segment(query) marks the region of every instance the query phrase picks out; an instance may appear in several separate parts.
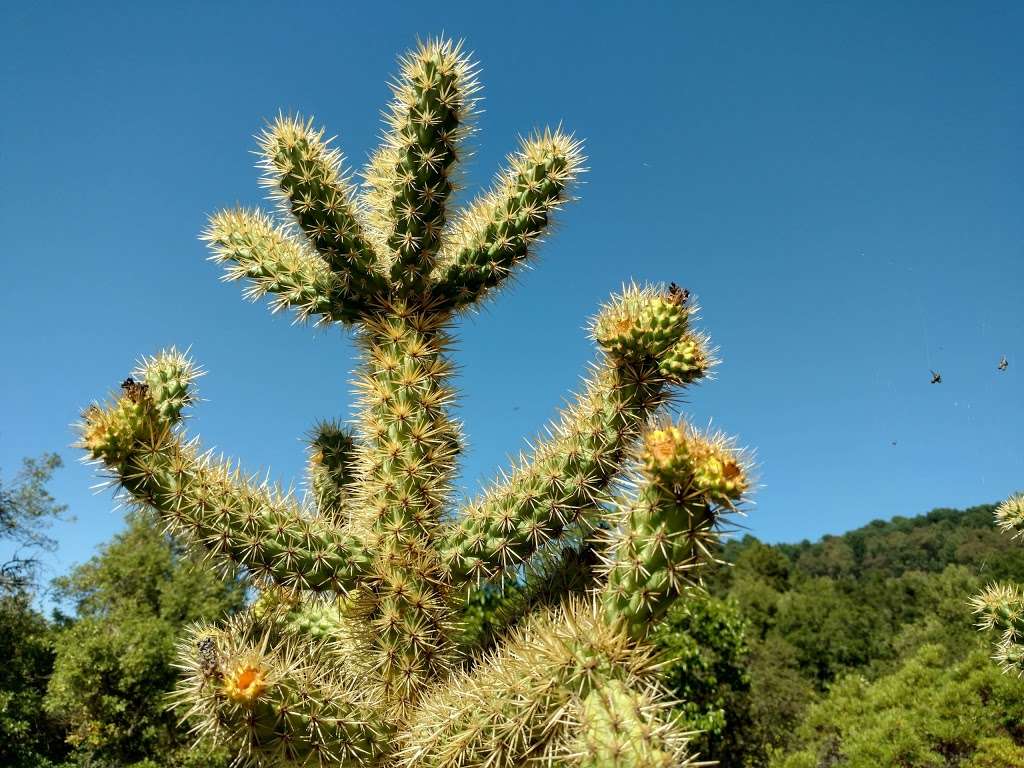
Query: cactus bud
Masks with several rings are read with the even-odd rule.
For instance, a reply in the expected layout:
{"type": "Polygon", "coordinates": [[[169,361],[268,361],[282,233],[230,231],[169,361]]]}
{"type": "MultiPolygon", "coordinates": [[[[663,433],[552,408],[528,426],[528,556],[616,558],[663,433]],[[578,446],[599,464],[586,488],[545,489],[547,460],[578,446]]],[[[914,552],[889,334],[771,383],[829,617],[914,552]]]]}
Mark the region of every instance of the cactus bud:
{"type": "Polygon", "coordinates": [[[626,290],[620,300],[605,309],[598,318],[594,328],[595,337],[613,359],[620,361],[636,361],[648,358],[659,359],[681,339],[687,328],[689,309],[680,291],[656,292],[634,288],[626,290]]]}
{"type": "Polygon", "coordinates": [[[142,378],[155,409],[161,418],[172,424],[181,420],[183,409],[196,401],[191,389],[192,382],[203,373],[183,354],[173,348],[162,351],[153,357],[143,359],[135,373],[142,378]]]}
{"type": "Polygon", "coordinates": [[[650,431],[645,436],[640,460],[645,474],[653,480],[667,487],[686,487],[712,501],[728,503],[739,499],[749,486],[743,467],[727,444],[721,438],[709,438],[699,435],[685,423],[678,426],[671,425],[650,431]]]}
{"type": "Polygon", "coordinates": [[[263,694],[267,687],[266,673],[256,662],[247,662],[238,665],[224,680],[224,691],[229,698],[238,703],[245,704],[252,704],[263,694]]]}

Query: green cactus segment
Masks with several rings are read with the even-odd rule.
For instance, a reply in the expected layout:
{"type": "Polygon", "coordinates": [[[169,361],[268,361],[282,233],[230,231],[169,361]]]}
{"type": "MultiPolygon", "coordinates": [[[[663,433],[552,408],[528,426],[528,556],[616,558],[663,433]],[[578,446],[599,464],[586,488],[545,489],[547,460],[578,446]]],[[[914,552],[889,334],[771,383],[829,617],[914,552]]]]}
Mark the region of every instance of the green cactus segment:
{"type": "MultiPolygon", "coordinates": [[[[587,510],[604,501],[606,489],[652,411],[666,403],[671,394],[667,385],[679,382],[664,375],[658,355],[673,349],[688,331],[684,316],[667,331],[659,332],[659,344],[644,355],[612,356],[611,363],[599,368],[587,384],[583,395],[565,412],[550,441],[540,443],[529,458],[523,458],[508,478],[466,507],[460,523],[449,532],[443,548],[450,573],[459,580],[490,579],[520,565],[548,541],[560,536],[568,524],[587,523],[587,510]]],[[[657,292],[634,289],[609,305],[594,324],[597,329],[604,327],[606,317],[622,311],[623,307],[662,303],[657,292]]]]}
{"type": "Polygon", "coordinates": [[[213,557],[226,566],[242,566],[264,584],[280,584],[291,589],[344,592],[354,586],[368,564],[361,545],[349,535],[303,513],[292,498],[272,488],[251,486],[238,471],[207,454],[197,454],[195,442],[185,443],[160,415],[144,384],[128,381],[121,396],[109,408],[91,407],[84,415],[82,444],[93,459],[100,460],[115,472],[120,484],[135,502],[154,507],[173,530],[201,543],[213,557]]]}
{"type": "Polygon", "coordinates": [[[369,703],[353,679],[347,678],[323,662],[329,656],[322,645],[304,646],[293,638],[270,648],[270,637],[259,623],[244,616],[233,620],[224,630],[202,625],[194,629],[178,649],[186,675],[175,693],[179,701],[189,708],[188,717],[196,731],[205,731],[231,744],[237,750],[241,764],[256,766],[307,766],[311,765],[364,766],[374,761],[384,752],[390,737],[389,729],[376,720],[369,703]]]}
{"type": "Polygon", "coordinates": [[[593,690],[584,698],[580,707],[580,722],[579,734],[569,745],[566,764],[580,768],[670,768],[684,764],[688,737],[670,722],[658,717],[665,706],[656,702],[650,693],[637,691],[615,679],[593,690]]]}
{"type": "Polygon", "coordinates": [[[294,309],[301,321],[315,317],[319,323],[352,322],[363,305],[363,300],[347,292],[341,279],[331,271],[321,257],[310,252],[282,228],[276,226],[263,212],[239,210],[223,211],[213,215],[203,236],[213,252],[211,260],[226,265],[225,279],[231,281],[246,278],[251,283],[245,294],[252,301],[267,295],[272,295],[272,310],[294,309]]]}
{"type": "Polygon", "coordinates": [[[997,632],[994,658],[1006,671],[1024,675],[1024,593],[1018,585],[1010,583],[1005,584],[993,583],[972,599],[971,604],[978,619],[978,627],[983,630],[997,632]]]}
{"type": "Polygon", "coordinates": [[[652,624],[663,614],[684,589],[699,582],[700,567],[711,558],[710,551],[717,538],[717,524],[722,513],[732,510],[748,486],[745,471],[731,446],[720,437],[706,438],[684,424],[650,431],[645,437],[640,459],[644,478],[635,500],[625,511],[622,528],[602,595],[602,608],[609,623],[623,626],[633,639],[643,638],[652,624]]]}
{"type": "Polygon", "coordinates": [[[264,157],[265,184],[295,220],[314,248],[343,283],[350,294],[367,299],[387,289],[387,284],[377,265],[377,255],[363,234],[361,225],[356,217],[355,188],[341,173],[342,154],[323,140],[323,129],[313,129],[312,122],[296,117],[279,116],[260,137],[260,147],[264,157]]]}
{"type": "Polygon", "coordinates": [[[308,478],[319,515],[339,525],[347,523],[349,514],[346,504],[354,478],[355,440],[352,431],[332,421],[323,421],[316,425],[309,439],[308,478]]]}
{"type": "Polygon", "coordinates": [[[690,300],[688,292],[673,284],[666,291],[653,291],[631,286],[625,290],[621,298],[606,308],[593,325],[594,336],[613,360],[626,364],[652,359],[658,360],[660,373],[677,383],[686,384],[703,377],[713,362],[709,356],[706,337],[689,329],[690,323],[696,312],[696,304],[690,300]]]}
{"type": "Polygon", "coordinates": [[[439,267],[435,293],[448,306],[459,308],[477,301],[511,274],[515,267],[529,258],[532,247],[548,227],[551,215],[567,201],[569,186],[580,173],[583,160],[581,144],[572,137],[561,132],[546,132],[523,141],[519,154],[509,157],[509,168],[502,174],[493,191],[474,202],[462,216],[446,249],[450,254],[439,267]]]}
{"type": "Polygon", "coordinates": [[[446,41],[428,41],[401,61],[401,73],[393,87],[394,97],[387,119],[389,129],[385,137],[386,145],[371,166],[371,182],[385,222],[384,237],[394,258],[389,275],[395,284],[413,290],[423,289],[439,250],[446,219],[446,204],[453,188],[450,175],[460,156],[459,145],[468,132],[477,86],[472,66],[457,44],[446,41]]]}
{"type": "Polygon", "coordinates": [[[134,372],[145,384],[147,393],[153,404],[161,420],[171,424],[177,424],[182,418],[182,411],[195,402],[190,386],[202,373],[185,355],[172,348],[149,358],[144,358],[134,372]]]}
{"type": "Polygon", "coordinates": [[[588,603],[570,601],[558,610],[536,614],[528,622],[512,631],[503,646],[485,659],[471,672],[456,675],[448,684],[424,696],[399,736],[401,749],[397,765],[409,768],[458,768],[462,766],[487,766],[511,768],[528,764],[531,759],[550,760],[579,720],[578,702],[610,680],[618,680],[631,687],[643,688],[653,682],[654,669],[649,652],[631,643],[620,631],[604,623],[588,603]]]}
{"type": "Polygon", "coordinates": [[[378,676],[388,697],[407,703],[415,699],[415,692],[446,664],[448,601],[441,587],[441,571],[432,543],[448,498],[459,442],[459,428],[446,411],[452,395],[448,382],[452,367],[443,355],[450,342],[435,318],[396,302],[380,319],[366,322],[364,338],[367,373],[360,379],[362,452],[357,471],[361,480],[355,506],[371,519],[355,526],[371,529],[376,548],[372,580],[363,594],[370,608],[364,618],[372,632],[378,676]]]}

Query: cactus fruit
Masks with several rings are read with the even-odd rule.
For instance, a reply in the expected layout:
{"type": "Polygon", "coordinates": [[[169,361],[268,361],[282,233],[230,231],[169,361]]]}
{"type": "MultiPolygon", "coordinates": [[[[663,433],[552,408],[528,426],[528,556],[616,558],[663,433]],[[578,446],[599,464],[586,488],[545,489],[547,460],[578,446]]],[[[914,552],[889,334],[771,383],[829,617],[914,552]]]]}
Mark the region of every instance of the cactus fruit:
{"type": "Polygon", "coordinates": [[[187,722],[232,744],[242,762],[260,766],[519,766],[528,762],[589,767],[685,765],[687,735],[667,712],[647,634],[652,623],[700,580],[701,565],[712,559],[722,526],[749,488],[745,458],[726,440],[659,417],[682,387],[704,378],[713,363],[708,339],[693,328],[697,306],[680,287],[628,287],[602,309],[590,329],[602,352],[580,394],[533,449],[476,498],[455,507],[451,485],[460,451],[460,425],[451,417],[450,331],[458,315],[494,293],[534,252],[582,169],[581,143],[561,130],[540,132],[525,140],[493,187],[458,216],[448,217],[448,205],[472,123],[477,87],[474,67],[458,45],[437,39],[402,58],[383,143],[358,187],[344,174],[341,155],[309,120],[280,115],[259,138],[266,184],[279,204],[281,222],[260,211],[234,210],[214,214],[204,235],[228,280],[248,279],[248,297],[270,296],[273,310],[291,308],[302,320],[353,327],[362,352],[355,431],[324,421],[309,436],[308,492],[302,498],[251,478],[186,436],[184,413],[195,401],[196,366],[174,349],[146,359],[111,401],[85,411],[80,442],[133,503],[155,509],[171,531],[188,539],[228,571],[243,570],[261,594],[248,610],[220,624],[197,626],[181,644],[178,703],[187,722]],[[523,598],[493,619],[493,630],[471,641],[460,630],[460,611],[472,591],[511,583],[523,598]]]}
{"type": "MultiPolygon", "coordinates": [[[[999,633],[994,645],[994,658],[1006,672],[1014,672],[1019,676],[1024,676],[1024,592],[1019,585],[1011,583],[992,583],[971,600],[971,605],[978,618],[978,627],[984,631],[993,631],[999,633]]],[[[995,519],[998,528],[1015,539],[1024,536],[1024,493],[1017,493],[999,504],[995,512],[995,519]]]]}

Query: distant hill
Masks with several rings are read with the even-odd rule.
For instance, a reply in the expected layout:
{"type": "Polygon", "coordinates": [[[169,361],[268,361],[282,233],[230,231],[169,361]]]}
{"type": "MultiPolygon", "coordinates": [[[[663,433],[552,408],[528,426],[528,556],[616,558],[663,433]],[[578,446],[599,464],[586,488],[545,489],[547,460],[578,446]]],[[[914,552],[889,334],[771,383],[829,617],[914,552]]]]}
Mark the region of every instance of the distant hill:
{"type": "Polygon", "coordinates": [[[996,530],[992,504],[962,510],[941,508],[919,516],[878,520],[841,535],[793,544],[768,545],[749,535],[726,542],[722,558],[733,565],[716,568],[707,581],[712,598],[735,605],[746,624],[750,700],[739,702],[728,728],[741,732],[721,754],[713,754],[724,766],[855,767],[870,765],[931,766],[1022,766],[1015,756],[1024,754],[1024,727],[1008,722],[1004,705],[1015,689],[1024,703],[1024,682],[1003,680],[994,664],[987,663],[987,645],[975,630],[967,601],[984,583],[996,579],[1024,580],[1024,546],[996,530]],[[916,721],[921,729],[901,752],[901,728],[916,721]],[[868,731],[894,743],[865,745],[858,740],[868,731]],[[946,701],[938,712],[921,702],[946,701]],[[964,700],[959,708],[947,703],[957,696],[964,700]],[[862,701],[880,702],[874,709],[857,704],[862,701]],[[876,711],[883,701],[888,715],[876,711]]]}
{"type": "MultiPolygon", "coordinates": [[[[942,508],[914,517],[899,516],[887,521],[875,520],[864,526],[840,535],[827,535],[815,542],[805,540],[797,544],[774,544],[773,549],[785,556],[797,572],[807,576],[826,576],[834,578],[897,577],[909,571],[939,572],[954,564],[975,568],[983,577],[996,578],[1019,576],[1024,569],[1020,546],[996,529],[993,517],[995,504],[985,504],[962,510],[942,508]]],[[[734,564],[755,538],[746,536],[726,543],[722,559],[734,564]]]]}

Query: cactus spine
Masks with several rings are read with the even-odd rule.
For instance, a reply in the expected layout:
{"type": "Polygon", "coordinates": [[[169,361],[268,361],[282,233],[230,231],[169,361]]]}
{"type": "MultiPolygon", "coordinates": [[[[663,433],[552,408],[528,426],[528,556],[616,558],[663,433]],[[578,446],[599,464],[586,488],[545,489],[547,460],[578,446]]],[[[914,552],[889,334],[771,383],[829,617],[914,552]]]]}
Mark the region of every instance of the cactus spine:
{"type": "Polygon", "coordinates": [[[357,188],[344,173],[341,156],[310,120],[280,115],[259,138],[266,184],[279,204],[281,224],[260,211],[232,210],[214,214],[204,236],[229,280],[246,279],[249,298],[269,296],[273,310],[291,308],[300,319],[353,328],[361,349],[356,430],[323,421],[310,434],[308,493],[301,498],[253,480],[188,437],[183,422],[200,371],[174,349],[145,360],[110,401],[84,412],[81,443],[134,503],[155,509],[173,532],[188,538],[227,570],[242,568],[262,593],[249,611],[220,625],[198,626],[180,645],[184,673],[177,700],[190,724],[231,742],[242,760],[258,766],[519,766],[530,760],[569,766],[666,766],[687,764],[686,736],[666,713],[646,633],[672,602],[700,580],[700,565],[712,558],[717,532],[749,486],[743,459],[727,440],[655,417],[681,388],[703,378],[712,364],[707,338],[692,328],[696,307],[682,288],[629,287],[600,311],[591,330],[603,353],[580,393],[540,442],[478,497],[453,508],[451,485],[460,448],[460,428],[451,415],[450,329],[458,314],[483,300],[530,258],[582,169],[581,144],[562,130],[540,132],[525,140],[493,187],[458,216],[447,217],[455,170],[471,128],[477,85],[473,67],[457,44],[429,40],[402,59],[383,143],[357,188]],[[468,591],[512,579],[521,584],[529,614],[505,613],[484,650],[459,641],[459,608],[468,591]]]}
{"type": "MultiPolygon", "coordinates": [[[[978,619],[978,625],[980,629],[997,633],[997,638],[994,643],[994,658],[1006,672],[1014,672],[1019,676],[1024,676],[1024,592],[1019,585],[1012,583],[992,583],[972,599],[971,604],[978,619]]],[[[1017,493],[998,505],[995,514],[997,526],[1016,540],[1024,535],[1024,493],[1017,493]]]]}

